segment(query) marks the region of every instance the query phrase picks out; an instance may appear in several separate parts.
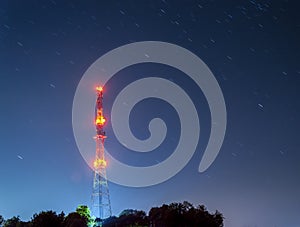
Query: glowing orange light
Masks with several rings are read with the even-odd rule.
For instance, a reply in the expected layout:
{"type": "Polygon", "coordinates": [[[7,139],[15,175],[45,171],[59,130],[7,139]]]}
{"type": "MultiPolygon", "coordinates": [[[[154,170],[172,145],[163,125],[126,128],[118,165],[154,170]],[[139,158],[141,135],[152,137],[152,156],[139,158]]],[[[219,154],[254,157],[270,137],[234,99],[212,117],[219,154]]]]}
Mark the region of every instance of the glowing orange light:
{"type": "Polygon", "coordinates": [[[99,158],[95,160],[93,164],[94,164],[94,168],[96,168],[103,167],[101,168],[106,167],[107,164],[105,160],[103,159],[99,159],[99,158]]]}
{"type": "Polygon", "coordinates": [[[96,118],[96,122],[94,122],[98,125],[103,125],[104,124],[106,120],[103,116],[100,116],[96,118]]]}
{"type": "Polygon", "coordinates": [[[103,87],[102,86],[98,86],[97,85],[96,90],[100,92],[103,91],[103,87]]]}

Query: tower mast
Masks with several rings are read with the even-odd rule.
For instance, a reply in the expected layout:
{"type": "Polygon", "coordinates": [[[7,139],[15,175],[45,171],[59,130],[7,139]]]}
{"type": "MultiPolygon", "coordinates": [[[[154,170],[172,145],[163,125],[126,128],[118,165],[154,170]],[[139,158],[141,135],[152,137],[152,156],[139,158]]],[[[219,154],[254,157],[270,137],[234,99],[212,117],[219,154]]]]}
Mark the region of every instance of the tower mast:
{"type": "Polygon", "coordinates": [[[96,88],[97,92],[97,99],[95,109],[95,118],[96,136],[94,137],[96,144],[96,150],[95,159],[93,164],[94,168],[94,178],[93,182],[92,203],[92,215],[96,217],[96,218],[100,218],[100,222],[97,226],[102,226],[103,219],[110,217],[112,215],[111,208],[109,191],[106,173],[106,163],[104,151],[104,143],[106,138],[105,132],[103,128],[106,120],[103,114],[103,88],[99,86],[96,88]]]}

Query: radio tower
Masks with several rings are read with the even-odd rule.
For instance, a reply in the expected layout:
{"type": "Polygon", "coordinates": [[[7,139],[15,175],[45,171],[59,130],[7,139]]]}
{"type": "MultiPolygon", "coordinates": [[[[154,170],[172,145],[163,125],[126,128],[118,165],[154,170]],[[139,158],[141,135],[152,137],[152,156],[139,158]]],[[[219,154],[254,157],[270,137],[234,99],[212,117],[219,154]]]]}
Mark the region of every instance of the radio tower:
{"type": "Polygon", "coordinates": [[[95,225],[102,226],[103,220],[111,216],[112,215],[111,208],[109,192],[108,184],[106,174],[106,163],[104,151],[104,142],[106,138],[105,131],[104,133],[103,127],[106,120],[103,114],[103,88],[99,86],[96,88],[97,92],[97,98],[95,110],[95,119],[96,135],[94,138],[96,142],[96,153],[94,163],[93,162],[94,168],[94,178],[93,182],[92,203],[92,215],[101,220],[95,225]]]}

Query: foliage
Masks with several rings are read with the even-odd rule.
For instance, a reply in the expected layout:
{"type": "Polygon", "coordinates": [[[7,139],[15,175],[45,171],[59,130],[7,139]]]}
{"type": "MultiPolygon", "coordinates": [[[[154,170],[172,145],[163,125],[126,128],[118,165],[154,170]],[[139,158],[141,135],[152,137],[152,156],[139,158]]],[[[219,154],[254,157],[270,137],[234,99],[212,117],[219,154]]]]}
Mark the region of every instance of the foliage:
{"type": "Polygon", "coordinates": [[[1,215],[0,217],[0,226],[7,227],[31,227],[31,223],[29,222],[25,222],[21,221],[19,217],[17,215],[17,217],[15,216],[9,219],[8,219],[5,221],[1,215]]]}
{"type": "Polygon", "coordinates": [[[124,226],[148,226],[148,221],[146,213],[144,211],[140,211],[131,209],[127,209],[123,211],[122,211],[118,218],[116,217],[112,217],[108,219],[105,220],[103,226],[105,227],[122,226],[126,227],[124,226]]]}
{"type": "Polygon", "coordinates": [[[64,221],[64,225],[62,226],[67,227],[85,227],[87,226],[87,222],[86,218],[82,216],[78,213],[77,212],[73,212],[71,213],[66,217],[64,221]]]}
{"type": "Polygon", "coordinates": [[[42,227],[40,226],[47,227],[52,227],[54,226],[59,227],[63,227],[64,215],[63,211],[61,214],[57,215],[56,212],[52,211],[43,211],[38,214],[34,214],[31,223],[32,223],[32,227],[42,227]]]}
{"type": "Polygon", "coordinates": [[[81,216],[86,220],[86,224],[89,226],[93,226],[94,224],[94,220],[91,216],[91,213],[89,208],[87,207],[89,206],[83,205],[79,205],[76,210],[76,214],[77,213],[81,216]]]}
{"type": "MultiPolygon", "coordinates": [[[[122,227],[202,227],[223,227],[223,216],[219,211],[215,211],[215,213],[209,213],[203,204],[195,207],[190,203],[186,201],[182,203],[172,203],[168,205],[164,204],[159,207],[152,207],[147,215],[144,211],[139,210],[129,209],[122,211],[119,217],[113,216],[103,220],[103,227],[113,227],[117,226],[122,227]]],[[[13,217],[5,221],[0,214],[0,226],[7,227],[75,227],[80,227],[97,226],[91,216],[89,208],[83,204],[77,207],[76,211],[69,214],[65,217],[64,213],[57,214],[53,211],[43,211],[38,214],[34,214],[32,220],[29,222],[22,222],[19,217],[13,217]]]]}
{"type": "Polygon", "coordinates": [[[210,214],[203,205],[195,207],[190,203],[186,201],[182,203],[172,203],[168,205],[165,204],[160,207],[153,207],[149,212],[148,217],[144,211],[140,211],[129,209],[125,210],[117,217],[112,217],[106,220],[103,226],[106,227],[120,226],[127,227],[140,227],[144,226],[159,227],[197,227],[201,226],[206,227],[223,227],[223,217],[221,213],[217,211],[213,214],[210,214]]]}
{"type": "Polygon", "coordinates": [[[150,226],[163,227],[194,227],[198,226],[213,227],[223,227],[223,216],[217,210],[215,214],[210,214],[203,205],[199,206],[196,208],[190,203],[186,201],[182,203],[172,203],[169,205],[164,204],[160,207],[156,207],[152,208],[149,212],[149,222],[150,226]]]}
{"type": "Polygon", "coordinates": [[[20,221],[19,217],[14,216],[14,217],[11,218],[5,221],[4,220],[4,225],[2,226],[7,227],[15,227],[19,225],[20,221]]]}
{"type": "Polygon", "coordinates": [[[0,227],[4,221],[4,219],[0,214],[0,227]]]}

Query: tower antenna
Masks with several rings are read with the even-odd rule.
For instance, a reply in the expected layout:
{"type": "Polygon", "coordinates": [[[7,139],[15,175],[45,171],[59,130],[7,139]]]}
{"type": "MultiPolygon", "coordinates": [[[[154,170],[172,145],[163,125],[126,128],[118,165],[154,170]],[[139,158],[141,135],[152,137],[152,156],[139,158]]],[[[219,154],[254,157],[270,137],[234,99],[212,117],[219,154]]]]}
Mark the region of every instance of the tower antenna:
{"type": "Polygon", "coordinates": [[[94,161],[93,165],[94,169],[93,192],[92,193],[92,215],[95,216],[98,221],[96,225],[101,227],[104,219],[112,216],[109,190],[106,173],[106,165],[104,143],[107,137],[103,128],[106,120],[103,114],[103,87],[99,86],[95,88],[97,92],[97,97],[95,109],[95,118],[96,136],[94,137],[96,144],[96,152],[94,161]]]}

